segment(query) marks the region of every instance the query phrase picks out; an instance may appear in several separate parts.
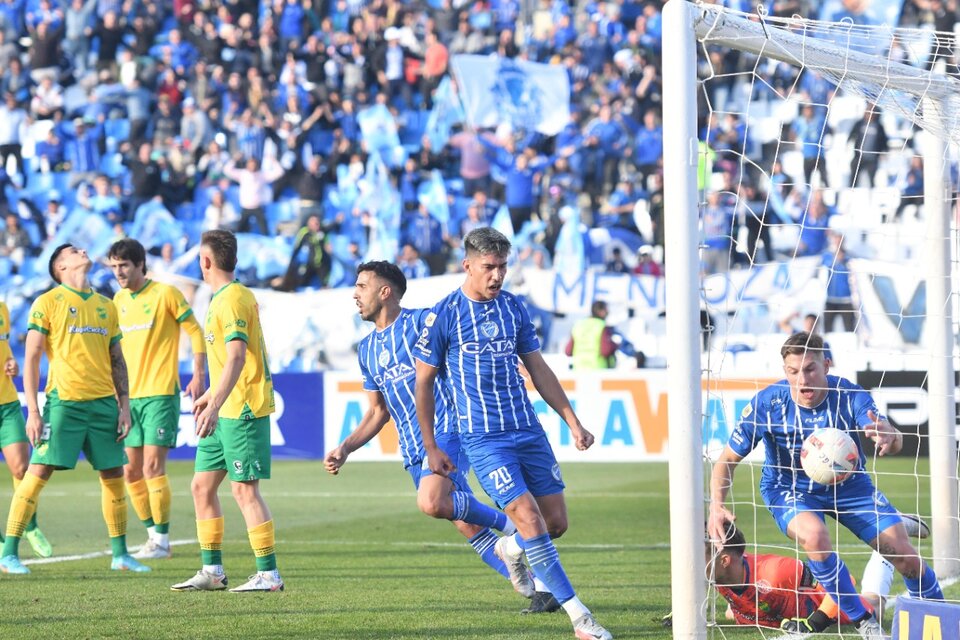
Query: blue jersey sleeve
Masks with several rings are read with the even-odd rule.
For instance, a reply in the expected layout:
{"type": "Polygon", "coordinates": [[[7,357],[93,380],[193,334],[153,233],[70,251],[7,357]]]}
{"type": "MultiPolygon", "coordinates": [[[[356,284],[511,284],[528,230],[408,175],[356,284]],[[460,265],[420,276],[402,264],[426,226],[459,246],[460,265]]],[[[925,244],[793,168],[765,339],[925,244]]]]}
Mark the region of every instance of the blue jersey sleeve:
{"type": "Polygon", "coordinates": [[[517,336],[517,353],[521,355],[534,352],[539,351],[541,347],[535,329],[525,305],[519,300],[514,297],[513,301],[518,310],[520,319],[517,336]]]}
{"type": "Polygon", "coordinates": [[[759,395],[753,397],[748,405],[743,409],[738,422],[728,441],[728,445],[739,457],[744,457],[755,449],[761,438],[761,433],[756,422],[759,418],[761,404],[759,395]]]}
{"type": "Polygon", "coordinates": [[[858,385],[850,382],[851,408],[854,423],[859,427],[866,427],[874,424],[874,422],[869,416],[869,412],[873,412],[879,420],[885,419],[878,409],[877,406],[870,393],[858,385]]]}
{"type": "Polygon", "coordinates": [[[445,316],[439,311],[440,307],[436,306],[424,316],[418,339],[413,350],[415,358],[437,368],[441,367],[447,350],[448,338],[445,328],[445,316]]]}
{"type": "Polygon", "coordinates": [[[380,391],[380,390],[364,361],[363,353],[367,350],[361,349],[358,352],[358,360],[360,368],[362,380],[362,386],[364,390],[369,391],[380,391]]]}

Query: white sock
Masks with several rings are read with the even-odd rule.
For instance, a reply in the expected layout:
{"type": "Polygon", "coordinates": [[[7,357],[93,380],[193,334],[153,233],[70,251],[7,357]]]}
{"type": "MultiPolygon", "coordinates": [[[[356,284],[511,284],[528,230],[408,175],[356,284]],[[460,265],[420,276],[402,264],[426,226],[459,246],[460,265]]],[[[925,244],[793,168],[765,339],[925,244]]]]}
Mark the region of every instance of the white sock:
{"type": "Polygon", "coordinates": [[[507,516],[507,522],[502,531],[500,532],[504,535],[511,535],[517,532],[517,528],[511,519],[507,516]]]}
{"type": "Polygon", "coordinates": [[[508,554],[512,556],[518,556],[523,555],[524,551],[517,540],[519,533],[512,534],[514,535],[505,536],[506,540],[505,547],[508,554]]]}
{"type": "Polygon", "coordinates": [[[156,530],[155,526],[152,525],[146,528],[148,535],[148,539],[155,540],[156,538],[156,530]]]}
{"type": "Polygon", "coordinates": [[[164,547],[169,547],[169,533],[153,533],[152,538],[157,545],[164,547]]]}
{"type": "Polygon", "coordinates": [[[590,613],[589,609],[580,601],[578,597],[574,596],[573,598],[563,603],[562,607],[567,613],[570,618],[571,622],[576,622],[581,617],[590,613]]]}
{"type": "Polygon", "coordinates": [[[203,564],[202,568],[204,572],[215,575],[224,575],[223,565],[219,564],[215,565],[209,565],[203,564]]]}
{"type": "Polygon", "coordinates": [[[862,592],[867,592],[876,594],[882,597],[888,596],[890,592],[894,575],[894,568],[892,564],[876,551],[873,551],[870,559],[864,570],[859,589],[862,592]]]}
{"type": "Polygon", "coordinates": [[[549,588],[538,578],[534,575],[534,583],[535,591],[538,592],[550,593],[549,588]]]}

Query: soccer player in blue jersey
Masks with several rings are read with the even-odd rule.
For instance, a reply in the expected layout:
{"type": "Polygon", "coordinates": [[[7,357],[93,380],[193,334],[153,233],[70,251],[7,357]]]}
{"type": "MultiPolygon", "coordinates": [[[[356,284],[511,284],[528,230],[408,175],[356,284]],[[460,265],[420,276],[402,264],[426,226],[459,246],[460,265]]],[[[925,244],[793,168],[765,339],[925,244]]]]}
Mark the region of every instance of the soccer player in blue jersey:
{"type": "Polygon", "coordinates": [[[861,446],[858,472],[838,485],[824,486],[810,480],[799,465],[802,443],[816,428],[831,427],[847,430],[859,446],[861,432],[875,443],[878,455],[896,454],[902,447],[902,434],[881,415],[869,393],[849,380],[828,374],[829,363],[825,361],[823,341],[819,335],[800,332],[789,336],[781,350],[786,378],[761,390],[744,410],[728,443],[713,468],[708,533],[714,540],[723,540],[724,527],[735,518],[724,506],[737,464],[762,441],[767,454],[760,481],[761,496],[782,531],[806,552],[812,574],[856,626],[861,636],[873,640],[883,638],[881,626],[860,602],[845,563],[834,553],[824,515],[828,514],[885,557],[900,572],[911,597],[942,600],[943,595],[933,570],[924,562],[910,542],[899,513],[874,485],[865,470],[865,458],[861,446]]]}
{"type": "Polygon", "coordinates": [[[417,503],[422,512],[434,518],[451,520],[485,562],[509,580],[510,576],[503,562],[493,551],[498,538],[491,528],[511,534],[517,530],[504,514],[478,501],[468,485],[469,464],[461,451],[455,413],[448,408],[449,399],[443,385],[437,385],[437,402],[436,438],[446,453],[458,462],[457,472],[446,477],[432,473],[426,464],[414,403],[415,364],[411,350],[419,336],[427,309],[402,309],[400,301],[406,289],[406,278],[396,265],[381,260],[358,265],[354,297],[362,319],[375,323],[375,330],[363,339],[358,346],[358,358],[370,405],[357,429],[325,457],[324,464],[328,473],[337,474],[350,454],[374,438],[392,417],[396,426],[405,467],[412,477],[417,490],[417,503]]]}
{"type": "Polygon", "coordinates": [[[429,467],[435,474],[452,475],[458,468],[434,438],[435,388],[440,372],[449,379],[458,417],[461,442],[483,488],[515,523],[519,533],[498,540],[496,551],[506,564],[514,584],[532,591],[524,559],[524,552],[534,575],[547,586],[572,620],[576,637],[582,640],[610,640],[613,636],[596,622],[590,611],[575,595],[551,539],[566,531],[567,519],[560,468],[530,401],[517,362],[518,355],[542,398],[567,422],[578,449],[585,450],[593,444],[594,436],[582,426],[556,377],[539,352],[540,345],[526,308],[515,296],[502,290],[511,245],[507,237],[490,227],[473,229],[464,239],[466,280],[462,286],[439,302],[423,320],[423,328],[413,353],[417,359],[416,408],[429,467]]]}

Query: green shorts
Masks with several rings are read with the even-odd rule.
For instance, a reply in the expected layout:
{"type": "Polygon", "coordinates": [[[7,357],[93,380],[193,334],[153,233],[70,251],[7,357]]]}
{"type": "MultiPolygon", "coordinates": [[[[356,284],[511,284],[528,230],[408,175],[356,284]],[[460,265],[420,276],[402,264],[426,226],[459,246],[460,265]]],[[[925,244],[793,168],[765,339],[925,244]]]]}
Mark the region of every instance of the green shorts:
{"type": "Polygon", "coordinates": [[[70,401],[60,400],[56,391],[52,391],[47,397],[43,413],[44,430],[41,442],[35,447],[31,459],[31,464],[49,465],[59,469],[74,469],[81,450],[94,469],[99,471],[121,467],[128,462],[123,443],[117,441],[118,434],[117,430],[119,411],[116,398],[108,397],[87,401],[70,401]]]}
{"type": "Polygon", "coordinates": [[[209,471],[226,470],[231,481],[250,481],[270,478],[271,458],[270,433],[271,428],[269,416],[247,420],[219,418],[218,426],[212,435],[200,439],[197,449],[195,464],[195,472],[209,471]]]}
{"type": "Polygon", "coordinates": [[[150,445],[172,448],[176,446],[179,428],[180,410],[180,398],[179,394],[130,399],[131,419],[131,428],[129,434],[123,443],[125,447],[135,448],[150,445]]]}
{"type": "Polygon", "coordinates": [[[5,447],[12,444],[23,442],[28,442],[25,427],[26,423],[19,400],[16,400],[6,404],[0,405],[0,447],[5,447]]]}

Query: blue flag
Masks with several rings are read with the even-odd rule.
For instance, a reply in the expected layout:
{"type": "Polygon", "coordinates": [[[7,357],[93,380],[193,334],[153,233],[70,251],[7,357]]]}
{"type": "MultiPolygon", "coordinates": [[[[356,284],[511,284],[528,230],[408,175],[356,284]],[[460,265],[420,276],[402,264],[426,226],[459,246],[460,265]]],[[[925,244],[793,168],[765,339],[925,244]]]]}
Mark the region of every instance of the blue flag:
{"type": "Polygon", "coordinates": [[[385,105],[375,105],[357,112],[357,122],[360,127],[362,139],[369,154],[378,153],[384,158],[393,159],[395,148],[400,146],[400,140],[395,119],[385,105]]]}
{"type": "Polygon", "coordinates": [[[450,211],[446,188],[441,174],[439,170],[434,169],[431,173],[430,180],[422,182],[418,190],[418,199],[419,203],[426,206],[429,213],[442,224],[446,226],[450,218],[450,211]]]}
{"type": "Polygon", "coordinates": [[[586,267],[586,250],[579,210],[569,205],[560,209],[559,215],[564,222],[560,230],[555,247],[554,258],[554,270],[560,274],[582,274],[586,267]]]}
{"type": "Polygon", "coordinates": [[[434,93],[433,106],[428,116],[424,133],[428,136],[434,150],[440,150],[445,146],[451,134],[451,129],[454,124],[462,122],[464,118],[463,111],[449,76],[445,76],[434,93]]]}

